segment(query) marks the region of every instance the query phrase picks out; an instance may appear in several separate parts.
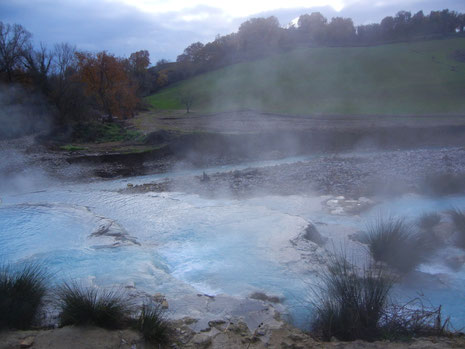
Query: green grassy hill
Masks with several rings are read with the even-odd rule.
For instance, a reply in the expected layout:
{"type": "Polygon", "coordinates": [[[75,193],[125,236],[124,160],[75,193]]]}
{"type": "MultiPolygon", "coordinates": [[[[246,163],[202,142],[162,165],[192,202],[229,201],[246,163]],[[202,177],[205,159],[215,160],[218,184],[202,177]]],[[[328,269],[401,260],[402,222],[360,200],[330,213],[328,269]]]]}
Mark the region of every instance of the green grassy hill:
{"type": "Polygon", "coordinates": [[[192,78],[171,86],[147,98],[150,104],[157,109],[182,109],[183,105],[179,101],[180,94],[184,93],[195,95],[192,110],[206,112],[227,111],[241,109],[251,109],[273,112],[295,114],[432,114],[465,113],[465,63],[454,59],[453,54],[455,50],[465,50],[465,38],[450,39],[386,45],[370,47],[326,48],[308,48],[277,55],[257,61],[237,64],[192,78]]]}

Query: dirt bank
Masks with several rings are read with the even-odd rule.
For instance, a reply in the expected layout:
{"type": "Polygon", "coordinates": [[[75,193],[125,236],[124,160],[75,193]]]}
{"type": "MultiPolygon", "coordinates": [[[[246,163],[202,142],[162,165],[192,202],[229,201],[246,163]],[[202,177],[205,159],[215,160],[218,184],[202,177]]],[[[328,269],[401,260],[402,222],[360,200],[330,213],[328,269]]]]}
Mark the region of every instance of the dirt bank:
{"type": "Polygon", "coordinates": [[[19,139],[0,142],[3,160],[0,166],[0,177],[27,177],[30,172],[65,181],[80,181],[158,173],[169,171],[173,168],[198,168],[266,159],[276,159],[299,155],[316,155],[341,154],[363,151],[409,150],[447,147],[451,148],[465,146],[465,116],[382,116],[291,116],[243,111],[239,112],[203,115],[172,113],[144,113],[129,122],[139,125],[139,130],[146,133],[146,140],[142,143],[83,144],[66,151],[55,145],[39,143],[32,136],[19,139]]]}
{"type": "MultiPolygon", "coordinates": [[[[330,348],[353,349],[359,348],[374,349],[400,349],[409,348],[414,349],[465,348],[465,340],[464,336],[420,338],[404,342],[391,342],[385,341],[369,343],[360,341],[350,342],[318,342],[306,334],[292,327],[284,326],[278,329],[257,331],[251,334],[243,323],[217,322],[210,327],[209,331],[198,333],[193,332],[183,320],[173,324],[175,334],[170,344],[165,348],[218,349],[243,349],[279,349],[330,348]]],[[[111,331],[99,328],[87,327],[89,328],[65,327],[57,329],[33,331],[12,331],[0,333],[0,349],[17,349],[21,348],[42,349],[138,349],[161,348],[144,342],[140,334],[132,330],[111,331]]]]}

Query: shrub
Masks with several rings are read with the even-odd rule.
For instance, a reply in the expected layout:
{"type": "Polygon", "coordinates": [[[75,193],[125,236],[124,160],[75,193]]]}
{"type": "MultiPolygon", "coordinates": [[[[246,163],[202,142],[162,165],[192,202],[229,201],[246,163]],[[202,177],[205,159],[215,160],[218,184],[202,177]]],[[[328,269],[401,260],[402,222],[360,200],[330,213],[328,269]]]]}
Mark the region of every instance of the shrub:
{"type": "Polygon", "coordinates": [[[424,213],[419,217],[418,221],[418,225],[422,230],[426,231],[430,231],[441,222],[441,216],[439,213],[435,212],[432,212],[428,213],[424,213]]]}
{"type": "Polygon", "coordinates": [[[465,248],[465,212],[462,211],[458,209],[453,209],[448,212],[451,217],[456,229],[458,233],[459,234],[456,242],[458,247],[465,248]]]}
{"type": "Polygon", "coordinates": [[[435,211],[430,213],[425,213],[420,216],[417,221],[417,225],[420,230],[419,239],[419,246],[421,246],[426,254],[428,251],[432,252],[444,243],[435,233],[433,229],[441,222],[441,215],[435,211]]]}
{"type": "Polygon", "coordinates": [[[381,268],[371,268],[365,269],[360,272],[344,258],[335,256],[323,278],[323,285],[317,296],[317,300],[313,305],[315,310],[312,328],[316,335],[325,340],[330,340],[333,336],[340,340],[349,341],[358,339],[373,340],[380,336],[379,322],[385,312],[388,300],[388,296],[393,284],[394,279],[381,268]]]}
{"type": "Polygon", "coordinates": [[[87,148],[73,145],[72,144],[68,144],[66,145],[60,146],[60,149],[66,151],[72,152],[79,151],[87,150],[87,148]]]}
{"type": "Polygon", "coordinates": [[[437,308],[424,306],[423,302],[418,298],[401,305],[392,302],[390,295],[395,279],[382,265],[376,265],[360,270],[341,257],[335,257],[330,263],[328,270],[323,276],[323,285],[316,294],[316,299],[313,303],[314,311],[312,325],[313,333],[318,337],[327,341],[334,337],[342,341],[365,340],[370,341],[386,339],[392,340],[407,339],[420,336],[440,336],[450,334],[449,327],[449,318],[442,320],[441,305],[437,308]]]}
{"type": "Polygon", "coordinates": [[[48,278],[47,274],[43,268],[37,264],[29,264],[15,270],[11,267],[5,266],[0,269],[0,329],[5,328],[10,328],[25,329],[30,328],[36,318],[46,292],[46,282],[48,278]]]}
{"type": "Polygon", "coordinates": [[[372,224],[368,225],[366,234],[364,240],[368,245],[369,249],[374,260],[385,263],[401,272],[408,272],[412,270],[419,264],[425,261],[430,253],[432,248],[423,237],[415,232],[412,226],[405,223],[403,219],[395,219],[391,218],[387,219],[380,218],[372,224]]]}
{"type": "Polygon", "coordinates": [[[161,344],[166,344],[169,338],[169,334],[170,330],[169,323],[165,315],[165,311],[160,304],[156,303],[152,303],[148,304],[143,304],[141,311],[136,323],[137,328],[143,335],[145,340],[152,343],[161,344]]]}
{"type": "Polygon", "coordinates": [[[81,142],[85,143],[90,142],[102,143],[107,142],[130,141],[144,141],[144,136],[137,131],[128,129],[121,124],[116,122],[110,123],[90,122],[88,123],[79,123],[73,126],[71,138],[72,142],[81,142]]]}
{"type": "Polygon", "coordinates": [[[428,175],[424,180],[422,184],[422,189],[427,193],[431,195],[438,196],[456,194],[465,192],[465,178],[461,175],[450,173],[435,173],[437,174],[428,175]]]}
{"type": "Polygon", "coordinates": [[[420,298],[416,298],[402,305],[390,305],[381,322],[382,336],[385,339],[395,340],[402,339],[409,339],[413,337],[443,336],[450,334],[449,326],[450,322],[450,318],[442,319],[442,306],[436,308],[424,305],[420,298]]]}
{"type": "Polygon", "coordinates": [[[91,287],[84,287],[74,283],[70,284],[65,283],[58,291],[59,305],[61,309],[60,318],[60,322],[61,326],[72,325],[93,325],[109,329],[114,329],[123,327],[127,322],[131,307],[128,301],[120,291],[99,289],[91,287]]]}

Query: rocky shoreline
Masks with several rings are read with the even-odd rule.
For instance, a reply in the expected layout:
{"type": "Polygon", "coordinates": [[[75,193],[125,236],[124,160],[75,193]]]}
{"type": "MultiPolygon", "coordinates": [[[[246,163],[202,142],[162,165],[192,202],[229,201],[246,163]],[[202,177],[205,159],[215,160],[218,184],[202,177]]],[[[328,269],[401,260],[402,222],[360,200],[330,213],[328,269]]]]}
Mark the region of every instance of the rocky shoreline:
{"type": "MultiPolygon", "coordinates": [[[[224,321],[212,322],[208,331],[197,333],[189,328],[189,319],[174,322],[176,338],[165,348],[214,349],[301,349],[310,348],[321,349],[328,348],[351,349],[383,349],[422,349],[461,348],[465,347],[465,338],[460,335],[445,337],[414,338],[408,341],[400,342],[381,341],[373,342],[356,341],[352,342],[341,342],[337,341],[325,342],[317,341],[307,334],[288,325],[284,325],[279,328],[269,330],[263,329],[251,333],[243,322],[232,323],[224,321]]],[[[64,327],[62,328],[45,330],[13,331],[0,333],[0,349],[16,349],[21,348],[44,349],[80,349],[84,348],[101,349],[145,349],[154,348],[153,344],[146,343],[138,332],[129,329],[114,331],[93,327],[64,327]]]]}
{"type": "MultiPolygon", "coordinates": [[[[417,147],[385,150],[367,147],[365,151],[354,150],[341,152],[335,151],[316,152],[308,150],[300,155],[304,160],[292,163],[225,172],[214,170],[206,170],[205,176],[177,178],[155,183],[149,183],[127,188],[130,193],[153,191],[179,191],[210,196],[228,196],[243,197],[266,194],[287,195],[297,194],[342,195],[351,199],[355,199],[383,194],[393,195],[407,192],[426,193],[430,190],[428,181],[435,180],[440,181],[440,176],[449,176],[448,180],[459,186],[458,190],[465,190],[465,183],[455,183],[457,178],[465,174],[465,148],[461,146],[448,146],[446,147],[417,147]]],[[[175,150],[170,149],[148,154],[85,154],[53,150],[45,145],[37,144],[34,137],[28,136],[17,140],[1,141],[2,155],[6,160],[0,164],[0,178],[3,178],[0,188],[19,188],[23,186],[34,187],[41,184],[45,186],[58,180],[62,182],[87,182],[104,179],[169,172],[173,170],[207,168],[266,159],[271,161],[285,158],[285,153],[275,151],[253,158],[233,157],[226,148],[218,154],[206,154],[200,159],[199,154],[186,158],[175,155],[175,150]]],[[[451,191],[455,188],[439,188],[451,191]]]]}
{"type": "Polygon", "coordinates": [[[444,175],[448,181],[457,181],[458,188],[442,188],[446,190],[465,189],[459,178],[465,174],[465,148],[461,147],[448,148],[405,150],[322,155],[312,157],[307,160],[293,163],[225,172],[204,172],[202,176],[184,177],[137,185],[130,184],[121,192],[130,193],[177,191],[198,194],[206,196],[233,196],[237,198],[268,194],[275,195],[312,194],[323,195],[343,195],[351,199],[381,195],[393,195],[409,192],[428,194],[435,194],[435,179],[439,182],[444,175]]]}

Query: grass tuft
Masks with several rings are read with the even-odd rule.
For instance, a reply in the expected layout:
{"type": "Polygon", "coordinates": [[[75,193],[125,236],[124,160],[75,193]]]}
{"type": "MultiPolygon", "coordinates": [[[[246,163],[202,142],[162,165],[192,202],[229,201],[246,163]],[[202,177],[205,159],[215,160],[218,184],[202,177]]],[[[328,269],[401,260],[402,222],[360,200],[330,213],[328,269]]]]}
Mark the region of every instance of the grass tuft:
{"type": "Polygon", "coordinates": [[[364,340],[368,341],[383,340],[405,340],[421,336],[444,336],[450,334],[449,328],[450,324],[449,318],[443,319],[440,305],[438,308],[425,306],[420,298],[416,298],[400,306],[392,301],[390,295],[396,278],[382,265],[376,265],[363,269],[359,269],[342,257],[334,257],[331,261],[327,271],[323,276],[323,285],[318,291],[316,299],[313,303],[314,311],[312,325],[313,333],[322,340],[329,341],[334,337],[343,341],[364,340]]]}
{"type": "Polygon", "coordinates": [[[170,334],[170,328],[169,323],[165,315],[165,311],[160,304],[156,303],[151,303],[147,304],[143,304],[139,317],[136,324],[137,328],[142,334],[145,340],[151,343],[158,344],[165,344],[168,342],[170,334]]]}
{"type": "Polygon", "coordinates": [[[351,341],[358,339],[369,340],[374,340],[380,336],[379,322],[385,312],[389,293],[395,280],[381,268],[367,268],[360,273],[355,266],[347,262],[345,258],[335,257],[323,278],[324,285],[320,291],[314,306],[315,310],[312,328],[315,334],[324,340],[330,340],[333,336],[340,340],[351,341]]]}
{"type": "Polygon", "coordinates": [[[91,287],[84,287],[75,283],[69,284],[66,283],[58,289],[59,304],[61,308],[60,319],[60,326],[73,325],[81,326],[86,325],[92,325],[109,329],[116,329],[121,328],[127,323],[130,312],[130,304],[124,295],[120,291],[99,289],[91,287]]]}
{"type": "Polygon", "coordinates": [[[410,272],[418,265],[425,261],[430,253],[432,248],[422,236],[416,233],[411,225],[405,223],[403,219],[397,219],[391,218],[387,219],[379,218],[372,224],[368,225],[366,234],[364,239],[368,246],[374,260],[378,262],[383,262],[401,272],[410,272]]]}
{"type": "Polygon", "coordinates": [[[456,242],[457,246],[465,249],[465,212],[462,211],[458,209],[453,209],[448,212],[451,217],[458,235],[456,242]]]}
{"type": "Polygon", "coordinates": [[[17,269],[7,266],[0,268],[0,329],[6,328],[25,329],[30,328],[36,319],[41,305],[46,292],[46,283],[48,276],[43,267],[37,264],[29,264],[17,269]]]}
{"type": "Polygon", "coordinates": [[[435,212],[432,212],[428,213],[424,213],[420,216],[418,220],[418,224],[419,228],[425,231],[429,232],[441,222],[441,216],[439,213],[435,212]]]}
{"type": "Polygon", "coordinates": [[[67,145],[60,146],[60,150],[62,150],[70,152],[80,151],[87,150],[87,148],[86,147],[76,146],[71,144],[67,144],[67,145]]]}
{"type": "Polygon", "coordinates": [[[121,124],[115,122],[111,123],[90,122],[88,123],[80,123],[73,126],[71,138],[72,142],[84,143],[93,142],[98,143],[131,141],[142,142],[145,138],[140,132],[128,129],[121,124]]]}
{"type": "Polygon", "coordinates": [[[428,176],[424,179],[423,188],[426,192],[434,196],[439,196],[452,195],[461,193],[465,193],[465,178],[459,174],[447,173],[440,173],[432,174],[428,176]]]}

